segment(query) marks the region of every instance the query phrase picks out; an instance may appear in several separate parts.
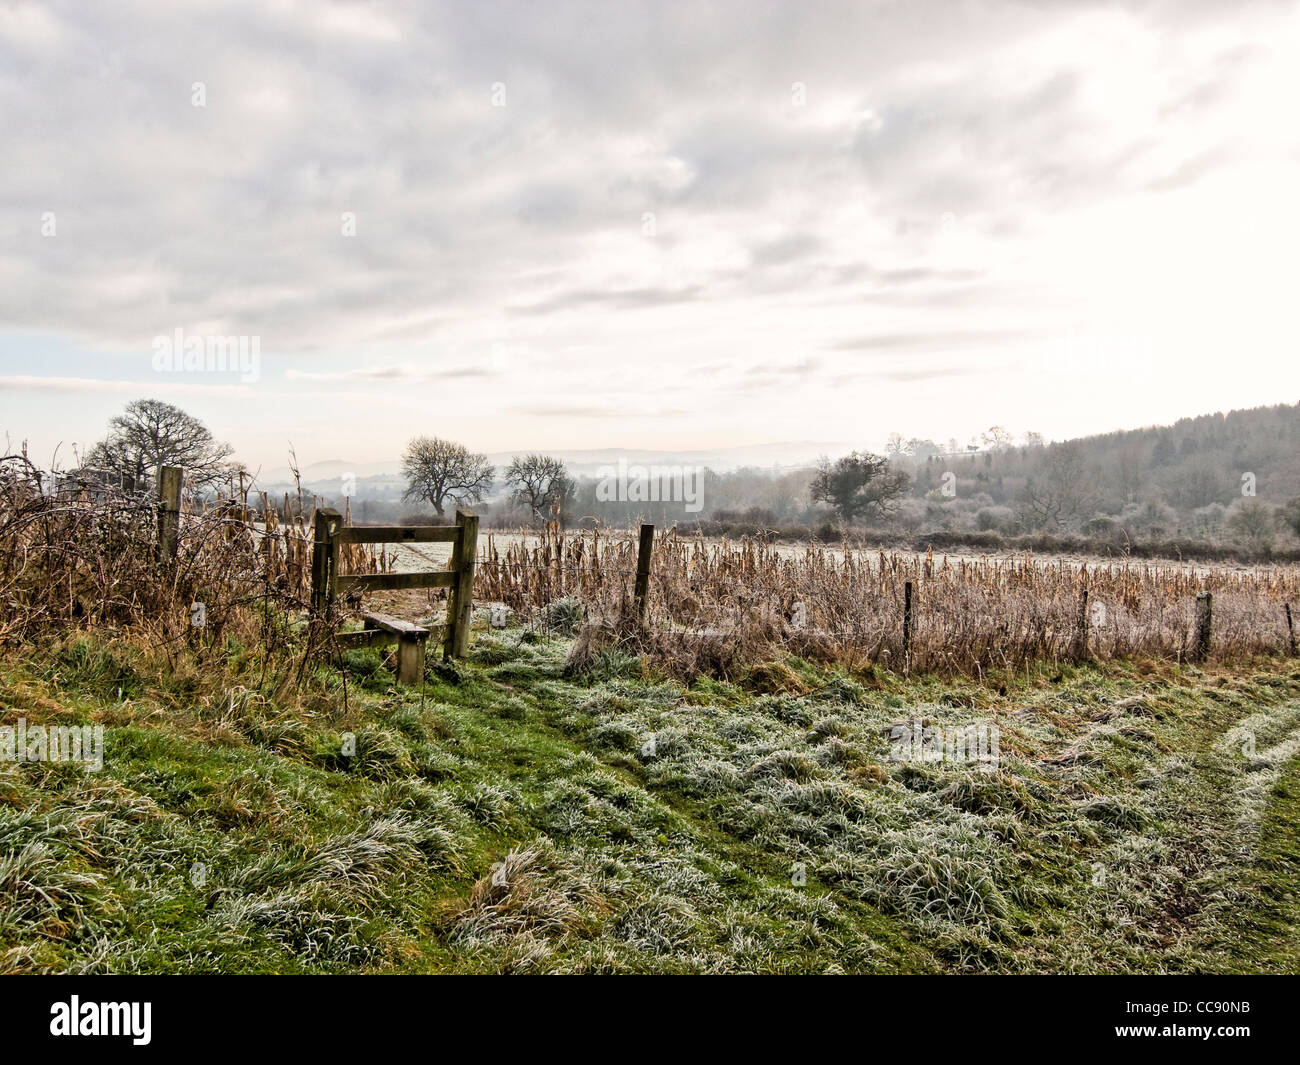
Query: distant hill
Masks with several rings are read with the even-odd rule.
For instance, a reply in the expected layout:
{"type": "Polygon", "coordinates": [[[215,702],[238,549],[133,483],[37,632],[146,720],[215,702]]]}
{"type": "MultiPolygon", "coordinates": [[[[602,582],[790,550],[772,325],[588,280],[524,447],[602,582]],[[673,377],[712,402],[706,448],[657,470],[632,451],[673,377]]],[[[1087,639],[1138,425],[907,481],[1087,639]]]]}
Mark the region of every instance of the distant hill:
{"type": "MultiPolygon", "coordinates": [[[[912,476],[910,497],[886,525],[907,532],[982,532],[1017,535],[1041,531],[1135,538],[1253,538],[1262,543],[1275,534],[1290,543],[1291,533],[1281,507],[1300,494],[1300,407],[1300,403],[1188,417],[1169,425],[1120,431],[1047,444],[1011,445],[953,452],[929,440],[909,440],[890,459],[912,476]]],[[[640,512],[658,521],[691,520],[748,511],[758,523],[821,523],[829,514],[807,498],[808,471],[822,454],[836,457],[854,449],[851,443],[788,442],[732,448],[649,452],[633,449],[551,450],[581,483],[575,512],[631,520],[640,512]],[[643,465],[710,468],[702,510],[686,512],[677,504],[597,506],[593,480],[602,466],[616,466],[620,459],[643,465]]],[[[400,461],[357,463],[331,458],[302,467],[303,491],[339,503],[345,495],[372,516],[394,517],[403,512],[400,461]]],[[[288,468],[261,473],[257,486],[275,496],[295,490],[288,468]]],[[[489,454],[489,459],[501,469],[520,451],[489,454]]],[[[499,488],[493,506],[502,507],[499,488]]]]}
{"type": "Polygon", "coordinates": [[[1182,419],[1172,425],[1114,432],[1034,447],[1012,447],[959,456],[933,453],[930,447],[914,449],[918,454],[896,456],[895,461],[913,475],[912,502],[928,506],[909,510],[914,527],[969,528],[1012,534],[1042,530],[1105,535],[1252,539],[1263,545],[1276,536],[1290,537],[1293,526],[1279,508],[1300,494],[1300,403],[1218,413],[1182,419]]]}
{"type": "MultiPolygon", "coordinates": [[[[574,476],[591,477],[603,466],[616,465],[621,457],[630,463],[704,466],[721,473],[746,467],[785,470],[811,465],[822,454],[839,455],[851,450],[854,445],[840,442],[785,442],[729,448],[655,452],[623,448],[572,450],[523,449],[489,453],[488,459],[499,468],[507,466],[514,456],[537,450],[562,459],[574,476]]],[[[338,495],[341,479],[350,473],[361,487],[380,493],[369,498],[390,498],[389,485],[400,481],[400,458],[358,464],[342,459],[323,460],[303,465],[300,470],[303,487],[322,495],[338,495]]],[[[258,472],[257,488],[275,494],[294,488],[292,471],[286,466],[258,472]]]]}
{"type": "MultiPolygon", "coordinates": [[[[1007,489],[1027,479],[1048,474],[1051,455],[1067,448],[1081,457],[1083,474],[1096,482],[1087,486],[1099,494],[1098,502],[1115,507],[1138,502],[1157,501],[1185,511],[1217,503],[1227,506],[1243,496],[1243,486],[1253,487],[1254,498],[1279,503],[1300,494],[1300,403],[1250,409],[1180,419],[1171,426],[1150,427],[1079,438],[1040,448],[1016,447],[952,459],[941,457],[925,461],[930,475],[938,467],[951,467],[960,475],[969,475],[998,501],[1007,501],[1007,489]]],[[[933,478],[923,473],[922,489],[933,478]]]]}

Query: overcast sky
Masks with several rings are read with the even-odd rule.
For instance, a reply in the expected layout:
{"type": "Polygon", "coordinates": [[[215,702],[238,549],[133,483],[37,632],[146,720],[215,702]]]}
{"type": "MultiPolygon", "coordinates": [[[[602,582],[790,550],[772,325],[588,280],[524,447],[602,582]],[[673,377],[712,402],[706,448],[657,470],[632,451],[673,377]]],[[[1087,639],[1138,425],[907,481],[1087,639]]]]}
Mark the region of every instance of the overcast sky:
{"type": "Polygon", "coordinates": [[[1300,398],[1296,266],[1300,219],[1300,16],[1294,3],[863,2],[403,4],[286,2],[0,3],[0,429],[45,462],[56,445],[86,444],[126,400],[151,395],[190,408],[253,465],[282,466],[290,439],[302,461],[388,459],[415,432],[445,435],[486,451],[584,447],[705,448],[779,441],[848,441],[879,450],[888,432],[962,442],[994,423],[1058,438],[1300,398]],[[259,337],[261,375],[156,372],[153,339],[184,333],[259,337]]]}

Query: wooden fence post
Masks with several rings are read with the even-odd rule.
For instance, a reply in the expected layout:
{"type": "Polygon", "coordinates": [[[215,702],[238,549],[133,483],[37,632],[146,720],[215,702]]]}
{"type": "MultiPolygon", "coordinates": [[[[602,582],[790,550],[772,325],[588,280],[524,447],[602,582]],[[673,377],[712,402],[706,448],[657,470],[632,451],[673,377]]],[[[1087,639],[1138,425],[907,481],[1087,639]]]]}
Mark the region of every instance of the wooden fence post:
{"type": "Polygon", "coordinates": [[[655,525],[643,523],[640,528],[640,534],[634,595],[636,613],[638,620],[644,621],[647,608],[648,589],[655,525]]]}
{"type": "Polygon", "coordinates": [[[453,569],[457,575],[448,615],[450,631],[446,646],[452,657],[462,657],[467,653],[472,614],[472,601],[479,518],[473,512],[458,510],[456,514],[457,523],[461,531],[453,550],[453,569]]]}
{"type": "Polygon", "coordinates": [[[312,610],[318,614],[326,613],[333,604],[335,583],[338,569],[339,546],[335,534],[341,526],[341,515],[335,510],[327,508],[316,511],[315,520],[312,565],[312,610]]]}
{"type": "Polygon", "coordinates": [[[1297,656],[1297,643],[1294,630],[1292,612],[1289,603],[1285,605],[1285,612],[1288,631],[1289,652],[1292,657],[1297,656]]]}
{"type": "Polygon", "coordinates": [[[1196,617],[1197,629],[1195,649],[1195,660],[1202,661],[1209,657],[1211,639],[1212,619],[1212,596],[1210,592],[1204,591],[1197,595],[1196,602],[1196,617]]]}
{"type": "Polygon", "coordinates": [[[169,562],[175,559],[177,553],[180,518],[180,501],[182,482],[182,470],[176,467],[163,466],[159,468],[158,485],[158,556],[160,561],[169,562]]]}
{"type": "Polygon", "coordinates": [[[904,670],[907,671],[910,665],[910,658],[912,635],[913,609],[913,585],[912,581],[906,581],[904,588],[903,632],[903,662],[904,670]]]}
{"type": "Polygon", "coordinates": [[[1077,622],[1077,630],[1075,656],[1079,658],[1086,657],[1089,631],[1089,612],[1088,608],[1089,592],[1085,587],[1081,593],[1077,622]]]}

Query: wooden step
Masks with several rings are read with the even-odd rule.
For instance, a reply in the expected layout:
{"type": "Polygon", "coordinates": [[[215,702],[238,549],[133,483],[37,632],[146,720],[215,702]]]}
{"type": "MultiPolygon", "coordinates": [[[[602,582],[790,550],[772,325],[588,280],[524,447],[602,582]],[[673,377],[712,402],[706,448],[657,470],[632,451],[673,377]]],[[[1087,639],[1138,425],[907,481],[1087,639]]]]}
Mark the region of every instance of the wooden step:
{"type": "Polygon", "coordinates": [[[389,615],[371,612],[362,612],[362,619],[366,628],[373,629],[378,628],[403,638],[420,640],[427,639],[430,634],[430,629],[418,625],[389,615]]]}
{"type": "Polygon", "coordinates": [[[337,633],[338,644],[352,648],[380,646],[396,642],[398,646],[398,681],[404,684],[416,685],[422,682],[425,668],[426,644],[432,630],[386,614],[366,612],[361,615],[366,628],[363,632],[337,633]]]}

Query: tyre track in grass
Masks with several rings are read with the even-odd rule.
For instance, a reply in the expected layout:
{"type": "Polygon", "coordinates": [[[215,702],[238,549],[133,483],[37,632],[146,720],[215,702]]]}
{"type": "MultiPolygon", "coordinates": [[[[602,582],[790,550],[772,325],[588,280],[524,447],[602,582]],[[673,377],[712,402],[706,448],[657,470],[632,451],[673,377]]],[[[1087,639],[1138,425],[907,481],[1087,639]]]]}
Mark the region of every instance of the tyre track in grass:
{"type": "Polygon", "coordinates": [[[1151,730],[1161,749],[1131,789],[1143,812],[1144,825],[1119,837],[1102,855],[1102,864],[1117,874],[1105,908],[1110,922],[1130,928],[1135,943],[1149,943],[1148,963],[1161,972],[1277,972],[1273,947],[1262,935],[1296,942],[1294,891],[1290,892],[1290,922],[1257,889],[1262,882],[1287,894],[1279,874],[1283,867],[1294,871],[1296,830],[1294,816],[1270,819],[1279,785],[1287,778],[1294,786],[1300,748],[1300,702],[1288,700],[1269,705],[1258,699],[1243,717],[1240,694],[1208,686],[1194,693],[1200,709],[1178,707],[1151,730]],[[1261,829],[1267,822],[1270,828],[1267,846],[1261,829]],[[1274,852],[1262,868],[1266,850],[1274,852]]]}

